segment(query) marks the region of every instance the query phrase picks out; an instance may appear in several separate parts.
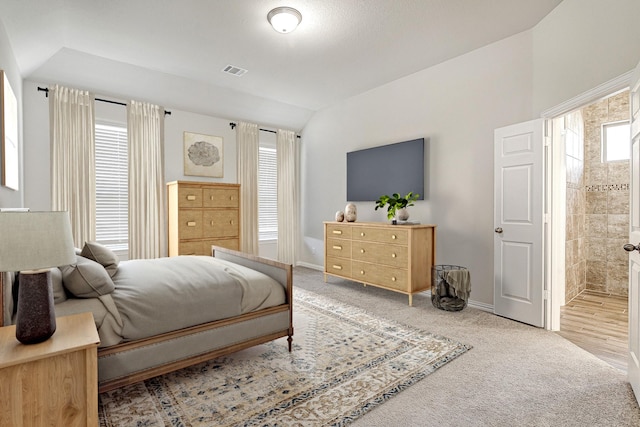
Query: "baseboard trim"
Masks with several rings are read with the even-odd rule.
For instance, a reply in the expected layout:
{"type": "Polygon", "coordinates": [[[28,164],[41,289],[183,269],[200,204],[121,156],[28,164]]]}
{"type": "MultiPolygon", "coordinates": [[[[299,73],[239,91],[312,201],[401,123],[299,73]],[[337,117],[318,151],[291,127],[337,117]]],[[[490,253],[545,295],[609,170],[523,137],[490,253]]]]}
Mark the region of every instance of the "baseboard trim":
{"type": "Polygon", "coordinates": [[[319,271],[324,271],[324,267],[322,265],[318,265],[300,261],[299,260],[296,264],[296,266],[304,267],[319,271]]]}
{"type": "MultiPolygon", "coordinates": [[[[488,312],[494,314],[494,305],[484,303],[479,301],[469,300],[468,302],[468,306],[476,308],[480,310],[488,312]]],[[[320,265],[313,264],[305,262],[297,262],[296,266],[304,267],[323,272],[324,270],[324,266],[320,265]]],[[[427,290],[422,293],[426,295],[430,298],[431,296],[431,291],[427,290]]]]}

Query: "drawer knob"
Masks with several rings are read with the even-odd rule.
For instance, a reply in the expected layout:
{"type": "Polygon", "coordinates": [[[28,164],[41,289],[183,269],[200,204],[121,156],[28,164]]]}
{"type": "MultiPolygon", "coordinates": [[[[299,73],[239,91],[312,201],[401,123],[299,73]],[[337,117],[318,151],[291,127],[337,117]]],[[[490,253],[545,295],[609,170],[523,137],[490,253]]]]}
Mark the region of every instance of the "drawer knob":
{"type": "Polygon", "coordinates": [[[338,265],[333,265],[332,267],[337,270],[342,270],[342,266],[338,265]]]}
{"type": "Polygon", "coordinates": [[[233,225],[235,223],[233,222],[235,221],[231,220],[229,221],[230,225],[233,225]]]}
{"type": "Polygon", "coordinates": [[[359,251],[363,254],[366,252],[364,251],[366,250],[362,249],[359,251]]]}
{"type": "Polygon", "coordinates": [[[192,201],[196,200],[196,196],[194,195],[187,195],[187,200],[192,201]]]}
{"type": "Polygon", "coordinates": [[[214,221],[210,221],[210,225],[213,226],[214,225],[214,221]]]}
{"type": "Polygon", "coordinates": [[[214,197],[212,196],[210,196],[210,200],[214,200],[214,197]]]}
{"type": "Polygon", "coordinates": [[[391,257],[394,258],[396,258],[398,256],[394,253],[392,253],[391,257]]]}
{"type": "Polygon", "coordinates": [[[194,227],[196,226],[196,222],[194,221],[188,221],[187,224],[188,227],[194,227]]]}
{"type": "Polygon", "coordinates": [[[342,246],[337,245],[333,245],[332,248],[335,250],[342,250],[342,246]]]}
{"type": "Polygon", "coordinates": [[[363,270],[361,270],[360,273],[361,275],[365,275],[365,271],[363,270]]]}
{"type": "Polygon", "coordinates": [[[365,235],[364,231],[363,233],[362,231],[360,234],[361,237],[364,237],[365,235]]]}
{"type": "Polygon", "coordinates": [[[332,233],[337,235],[341,235],[342,233],[342,231],[340,230],[333,230],[332,233]]]}
{"type": "Polygon", "coordinates": [[[397,280],[396,277],[392,277],[391,280],[394,282],[397,280]]]}
{"type": "Polygon", "coordinates": [[[233,201],[234,200],[234,196],[230,196],[229,199],[229,200],[233,201]]]}
{"type": "Polygon", "coordinates": [[[397,238],[397,237],[395,234],[391,236],[392,240],[398,239],[397,238]]]}

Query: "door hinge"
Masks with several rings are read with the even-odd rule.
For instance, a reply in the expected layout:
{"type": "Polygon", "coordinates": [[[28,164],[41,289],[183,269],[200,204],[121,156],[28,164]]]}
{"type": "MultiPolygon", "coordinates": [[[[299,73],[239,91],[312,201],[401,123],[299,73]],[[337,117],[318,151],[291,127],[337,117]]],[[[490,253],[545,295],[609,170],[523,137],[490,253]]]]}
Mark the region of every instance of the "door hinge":
{"type": "Polygon", "coordinates": [[[551,215],[547,213],[545,213],[544,216],[544,223],[546,224],[550,223],[551,215]]]}
{"type": "Polygon", "coordinates": [[[551,144],[552,137],[546,136],[542,139],[544,140],[544,145],[545,147],[549,147],[551,144]]]}
{"type": "Polygon", "coordinates": [[[544,300],[549,300],[550,296],[549,290],[545,289],[543,293],[544,300]]]}

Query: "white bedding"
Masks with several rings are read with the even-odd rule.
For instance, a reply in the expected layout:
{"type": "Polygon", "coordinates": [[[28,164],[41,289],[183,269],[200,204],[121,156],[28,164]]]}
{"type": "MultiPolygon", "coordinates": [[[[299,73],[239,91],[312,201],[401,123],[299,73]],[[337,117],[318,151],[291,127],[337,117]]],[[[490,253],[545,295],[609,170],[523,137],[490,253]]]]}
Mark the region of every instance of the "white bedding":
{"type": "Polygon", "coordinates": [[[208,256],[183,256],[179,257],[122,261],[112,279],[116,289],[110,294],[99,298],[71,299],[56,305],[57,316],[92,310],[101,340],[101,347],[113,345],[119,342],[144,338],[200,324],[235,316],[257,310],[286,303],[285,289],[277,281],[263,274],[245,267],[208,256]]]}

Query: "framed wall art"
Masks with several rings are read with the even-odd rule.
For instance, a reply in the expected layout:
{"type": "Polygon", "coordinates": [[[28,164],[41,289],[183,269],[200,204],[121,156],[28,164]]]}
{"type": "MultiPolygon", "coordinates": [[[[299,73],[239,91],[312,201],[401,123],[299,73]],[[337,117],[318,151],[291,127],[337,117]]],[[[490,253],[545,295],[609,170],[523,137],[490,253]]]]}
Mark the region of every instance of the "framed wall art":
{"type": "Polygon", "coordinates": [[[184,175],[220,178],[223,178],[223,164],[224,160],[223,151],[223,138],[218,136],[212,136],[188,132],[184,132],[184,175]]]}
{"type": "Polygon", "coordinates": [[[18,118],[18,108],[16,96],[11,87],[5,72],[0,69],[0,153],[1,185],[15,190],[19,190],[19,163],[18,118]]]}

